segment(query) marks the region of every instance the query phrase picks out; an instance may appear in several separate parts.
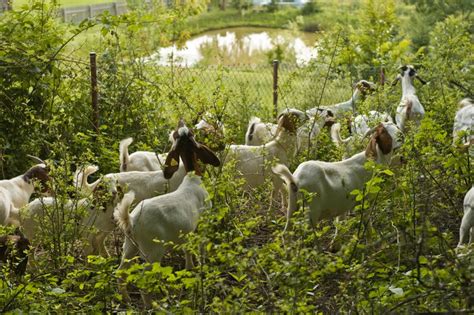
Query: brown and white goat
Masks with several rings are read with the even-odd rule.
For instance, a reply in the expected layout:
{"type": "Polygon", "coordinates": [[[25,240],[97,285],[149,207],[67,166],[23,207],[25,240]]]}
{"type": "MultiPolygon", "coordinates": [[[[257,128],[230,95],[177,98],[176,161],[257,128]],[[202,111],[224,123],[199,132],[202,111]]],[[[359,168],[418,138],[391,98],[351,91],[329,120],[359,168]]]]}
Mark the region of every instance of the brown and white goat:
{"type": "MultiPolygon", "coordinates": [[[[124,243],[122,260],[119,269],[126,269],[130,264],[130,259],[139,255],[148,262],[160,262],[166,250],[166,244],[170,242],[177,243],[183,242],[183,235],[195,230],[202,211],[211,207],[209,197],[201,179],[202,174],[198,161],[215,166],[221,165],[219,159],[210,149],[196,141],[192,132],[181,120],[177,129],[173,134],[174,144],[167,157],[164,170],[164,178],[169,178],[179,169],[180,159],[184,165],[187,174],[182,183],[176,191],[141,201],[130,214],[128,210],[134,198],[134,192],[127,193],[114,212],[114,217],[125,234],[126,238],[124,243]]],[[[191,255],[186,252],[186,267],[191,268],[193,264],[191,255]]],[[[126,301],[130,300],[126,289],[123,285],[121,289],[123,296],[126,301]]],[[[143,295],[146,306],[150,306],[148,297],[143,295]]]]}
{"type": "Polygon", "coordinates": [[[298,126],[302,124],[301,117],[306,117],[303,112],[296,113],[294,109],[281,114],[279,118],[277,134],[275,139],[263,145],[258,146],[238,145],[232,145],[230,146],[225,159],[225,163],[235,163],[235,167],[234,178],[243,178],[245,181],[245,188],[254,188],[264,184],[266,180],[270,179],[273,184],[271,203],[278,192],[283,193],[283,183],[279,177],[275,176],[271,171],[271,165],[277,163],[288,164],[290,160],[294,155],[297,145],[297,132],[298,126]]]}
{"type": "Polygon", "coordinates": [[[350,192],[356,189],[362,189],[365,183],[370,179],[371,171],[365,168],[364,164],[370,159],[375,159],[377,163],[389,163],[392,156],[393,150],[401,146],[402,133],[394,123],[381,123],[372,131],[373,134],[365,151],[357,154],[345,160],[338,162],[308,161],[301,163],[292,175],[285,165],[280,164],[273,168],[274,172],[284,180],[288,186],[289,193],[287,219],[285,230],[289,227],[291,215],[297,208],[297,192],[302,190],[315,195],[309,202],[310,216],[310,222],[314,225],[322,219],[330,219],[344,214],[355,206],[355,201],[350,192]]]}
{"type": "Polygon", "coordinates": [[[19,209],[27,204],[31,196],[35,189],[35,182],[39,181],[42,193],[46,193],[49,189],[48,183],[49,181],[49,167],[42,163],[31,167],[28,171],[23,174],[8,180],[0,180],[0,225],[12,224],[17,225],[19,224],[19,209]]]}

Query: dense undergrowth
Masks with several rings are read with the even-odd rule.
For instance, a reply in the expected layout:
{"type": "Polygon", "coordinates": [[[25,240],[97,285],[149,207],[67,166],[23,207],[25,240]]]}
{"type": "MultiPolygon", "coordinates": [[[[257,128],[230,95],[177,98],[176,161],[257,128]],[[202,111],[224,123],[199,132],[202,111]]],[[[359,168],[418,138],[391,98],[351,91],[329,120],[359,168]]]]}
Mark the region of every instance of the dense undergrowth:
{"type": "MultiPolygon", "coordinates": [[[[395,2],[364,1],[353,14],[355,21],[327,29],[321,42],[318,60],[303,71],[315,83],[306,100],[288,106],[306,108],[343,101],[350,95],[350,83],[363,78],[381,83],[380,71],[388,82],[396,76],[398,65],[412,63],[429,84],[417,87],[418,95],[427,113],[419,129],[407,133],[401,153],[407,163],[389,168],[369,163],[374,175],[363,190],[352,192],[359,204],[339,223],[324,221],[311,229],[304,206],[293,215],[293,229],[282,235],[285,217],[279,209],[268,210],[269,185],[248,193],[241,191],[228,167],[207,170],[204,181],[214,206],[202,214],[197,231],[189,236],[185,247],[195,255],[196,268],[185,271],[180,249],[171,250],[162,263],[144,271],[144,264],[135,264],[127,273],[133,304],[122,305],[115,281],[123,237],[117,229],[107,240],[110,258],[81,255],[84,232],[77,228],[78,216],[59,207],[47,223],[33,243],[36,261],[23,278],[16,278],[5,268],[0,277],[0,311],[50,312],[138,310],[142,307],[138,289],[145,288],[155,294],[155,309],[168,312],[341,312],[416,312],[474,310],[472,245],[457,255],[455,250],[462,211],[462,198],[472,183],[472,157],[452,147],[452,121],[459,101],[473,91],[472,18],[465,9],[449,13],[437,12],[437,20],[426,34],[426,46],[414,45],[406,26],[409,16],[399,16],[395,2]],[[334,223],[340,232],[332,245],[334,223]]],[[[37,2],[29,10],[6,13],[0,22],[0,112],[0,131],[1,177],[8,178],[21,174],[31,164],[25,154],[33,154],[48,159],[52,167],[56,197],[76,198],[70,184],[75,167],[88,163],[99,164],[101,174],[118,171],[118,141],[130,135],[136,139],[130,150],[155,150],[162,153],[170,147],[166,136],[180,116],[191,123],[200,112],[208,111],[225,122],[227,142],[242,143],[249,114],[270,117],[270,103],[247,105],[246,91],[253,82],[225,85],[226,68],[217,68],[214,80],[204,86],[199,84],[199,74],[178,80],[174,71],[161,71],[137,59],[153,47],[187,35],[184,18],[197,9],[168,11],[161,9],[145,12],[139,10],[120,17],[102,16],[100,20],[73,26],[59,24],[49,7],[37,2]],[[68,43],[92,27],[101,27],[100,44],[96,46],[100,65],[100,130],[95,133],[91,121],[89,70],[86,60],[78,61],[68,43]]],[[[357,106],[360,113],[374,108],[393,114],[401,96],[400,87],[379,84],[377,91],[357,106]]],[[[330,141],[327,133],[323,132],[308,153],[296,157],[289,168],[293,171],[300,161],[310,159],[337,161],[343,155],[330,141]]],[[[301,78],[296,71],[281,88],[301,78]]],[[[427,12],[413,11],[418,16],[427,12]]]]}

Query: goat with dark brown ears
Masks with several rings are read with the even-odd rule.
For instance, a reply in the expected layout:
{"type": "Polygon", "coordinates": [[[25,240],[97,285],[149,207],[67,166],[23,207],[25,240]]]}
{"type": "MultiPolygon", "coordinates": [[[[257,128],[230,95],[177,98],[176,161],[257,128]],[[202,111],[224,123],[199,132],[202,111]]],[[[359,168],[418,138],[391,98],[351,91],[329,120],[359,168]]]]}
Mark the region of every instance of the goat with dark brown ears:
{"type": "Polygon", "coordinates": [[[49,190],[49,167],[41,160],[39,158],[33,157],[36,161],[41,161],[41,163],[31,167],[28,171],[23,174],[8,180],[0,180],[0,225],[12,224],[17,225],[19,224],[19,209],[27,204],[31,196],[35,189],[35,182],[39,181],[41,185],[41,192],[46,194],[49,190]]]}
{"type": "Polygon", "coordinates": [[[396,85],[400,80],[402,83],[402,97],[396,111],[395,119],[398,127],[403,131],[405,131],[407,121],[410,120],[414,121],[418,126],[422,118],[424,117],[425,111],[417,96],[413,81],[416,77],[422,84],[427,84],[424,80],[420,78],[412,65],[406,65],[401,67],[400,68],[400,72],[392,83],[392,86],[396,85]]]}
{"type": "MultiPolygon", "coordinates": [[[[220,162],[217,156],[207,147],[197,142],[192,132],[181,119],[173,135],[174,143],[167,157],[164,170],[164,178],[170,178],[178,169],[181,160],[187,173],[182,183],[176,191],[167,194],[144,200],[137,205],[130,214],[128,209],[134,199],[134,192],[127,193],[115,210],[114,217],[126,236],[123,248],[122,260],[119,269],[126,269],[130,264],[130,259],[139,255],[148,262],[160,262],[164,254],[168,243],[183,243],[183,235],[195,231],[201,212],[211,206],[208,194],[202,183],[201,177],[202,173],[198,160],[205,164],[209,164],[213,166],[219,166],[220,162]]],[[[193,264],[190,253],[185,252],[186,262],[186,268],[192,268],[193,264]]],[[[126,288],[121,284],[121,289],[124,300],[130,301],[126,288]]],[[[149,296],[142,294],[146,307],[150,306],[149,296]]]]}

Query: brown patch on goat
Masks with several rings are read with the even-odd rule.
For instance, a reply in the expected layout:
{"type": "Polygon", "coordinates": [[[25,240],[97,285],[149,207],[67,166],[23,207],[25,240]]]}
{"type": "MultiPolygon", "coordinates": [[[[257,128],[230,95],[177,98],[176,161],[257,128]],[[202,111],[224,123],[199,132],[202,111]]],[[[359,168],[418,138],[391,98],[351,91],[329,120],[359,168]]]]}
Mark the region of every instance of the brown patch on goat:
{"type": "Polygon", "coordinates": [[[367,158],[377,158],[377,154],[376,145],[378,145],[380,149],[383,154],[387,154],[391,152],[392,148],[392,143],[393,139],[383,125],[380,123],[375,130],[375,132],[371,138],[365,152],[367,158]]]}
{"type": "Polygon", "coordinates": [[[171,178],[174,173],[178,170],[181,157],[181,159],[184,165],[186,172],[195,171],[196,175],[201,176],[202,174],[198,161],[199,160],[205,164],[209,164],[215,166],[220,166],[220,161],[216,155],[206,146],[199,143],[194,139],[194,134],[188,128],[186,134],[180,135],[178,129],[185,126],[183,121],[181,119],[177,128],[173,135],[176,141],[172,149],[168,154],[163,172],[166,179],[171,178]]]}
{"type": "Polygon", "coordinates": [[[5,263],[9,263],[11,271],[12,269],[16,275],[23,275],[26,270],[28,259],[27,251],[30,249],[30,243],[28,239],[24,237],[24,236],[18,228],[15,232],[15,235],[5,235],[0,237],[0,261],[5,263]]]}
{"type": "Polygon", "coordinates": [[[295,114],[290,112],[282,114],[279,120],[278,127],[283,128],[291,133],[296,133],[298,126],[299,121],[299,117],[295,114]]]}
{"type": "Polygon", "coordinates": [[[249,129],[248,138],[249,142],[250,141],[253,139],[253,135],[255,131],[255,127],[256,123],[254,123],[256,122],[252,123],[249,129]]]}
{"type": "Polygon", "coordinates": [[[406,110],[406,115],[408,119],[411,119],[413,115],[412,113],[412,109],[413,105],[412,101],[408,101],[407,103],[406,110]]]}
{"type": "Polygon", "coordinates": [[[381,123],[377,129],[377,135],[376,140],[379,147],[383,154],[388,154],[391,152],[392,148],[392,143],[393,139],[392,138],[388,132],[382,124],[381,123]]]}
{"type": "Polygon", "coordinates": [[[212,150],[219,151],[223,150],[225,147],[224,135],[222,129],[218,127],[211,125],[212,126],[202,128],[198,132],[200,140],[201,139],[203,139],[203,143],[205,143],[208,147],[212,149],[212,150]]]}
{"type": "Polygon", "coordinates": [[[23,179],[30,184],[31,180],[35,179],[39,180],[42,186],[42,191],[43,193],[48,191],[49,189],[49,168],[48,166],[44,167],[40,165],[36,165],[31,168],[23,175],[23,179]]]}

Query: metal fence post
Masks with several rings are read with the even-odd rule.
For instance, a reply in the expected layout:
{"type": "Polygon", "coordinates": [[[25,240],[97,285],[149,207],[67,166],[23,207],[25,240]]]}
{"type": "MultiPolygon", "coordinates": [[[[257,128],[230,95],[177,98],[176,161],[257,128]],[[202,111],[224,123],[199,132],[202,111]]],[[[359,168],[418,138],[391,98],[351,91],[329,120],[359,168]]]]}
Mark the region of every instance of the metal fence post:
{"type": "Polygon", "coordinates": [[[273,99],[274,111],[274,115],[277,119],[278,111],[278,75],[279,61],[277,60],[273,60],[273,99]]]}
{"type": "Polygon", "coordinates": [[[95,130],[98,134],[99,130],[99,119],[98,98],[97,75],[96,57],[96,53],[94,52],[90,52],[90,59],[91,81],[91,89],[92,109],[93,113],[91,114],[93,115],[92,120],[95,130]]]}

